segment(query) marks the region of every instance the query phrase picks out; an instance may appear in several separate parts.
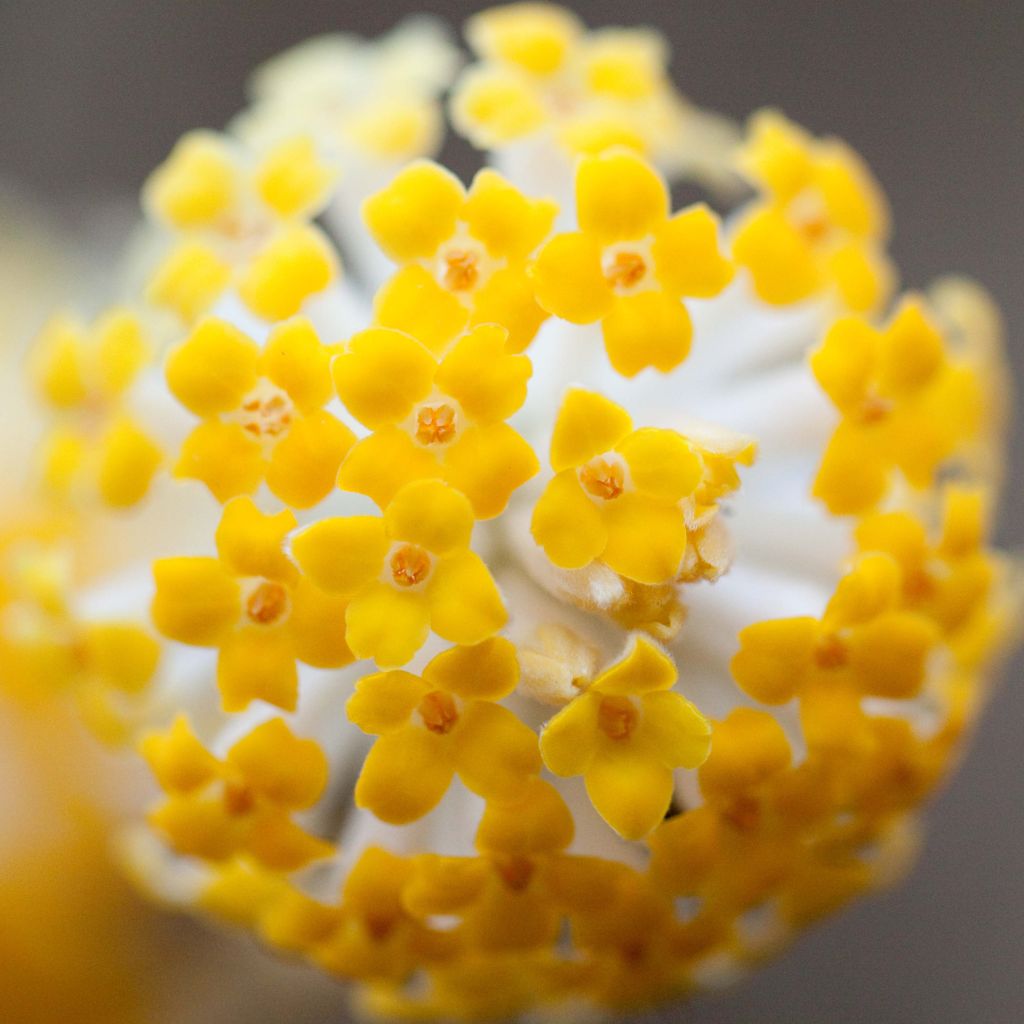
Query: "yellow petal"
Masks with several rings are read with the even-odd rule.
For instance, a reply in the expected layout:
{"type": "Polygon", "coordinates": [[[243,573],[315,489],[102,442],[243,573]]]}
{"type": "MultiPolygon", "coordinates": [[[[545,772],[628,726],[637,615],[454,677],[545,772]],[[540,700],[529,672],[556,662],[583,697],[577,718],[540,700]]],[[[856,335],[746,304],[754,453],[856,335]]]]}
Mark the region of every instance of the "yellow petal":
{"type": "Polygon", "coordinates": [[[187,793],[197,790],[217,777],[220,767],[216,758],[206,750],[193,733],[186,716],[179,714],[165,732],[150,732],[140,741],[139,749],[160,787],[168,792],[187,793]]]}
{"type": "Polygon", "coordinates": [[[642,428],[629,435],[617,444],[615,450],[623,456],[629,468],[629,478],[635,488],[643,494],[673,504],[693,493],[701,481],[703,470],[703,460],[686,439],[675,431],[655,428],[642,428]]]}
{"type": "Polygon", "coordinates": [[[557,235],[543,246],[531,268],[537,303],[546,311],[565,320],[579,324],[592,323],[604,317],[612,306],[613,294],[602,268],[602,253],[598,241],[588,234],[576,232],[557,235]]]}
{"type": "Polygon", "coordinates": [[[583,774],[589,767],[597,753],[600,735],[598,721],[600,698],[584,692],[546,723],[540,735],[540,750],[544,763],[551,772],[558,776],[569,777],[583,774]]]}
{"type": "Polygon", "coordinates": [[[292,555],[302,569],[316,585],[329,592],[351,595],[355,593],[379,576],[389,545],[382,519],[370,516],[334,517],[322,520],[299,532],[291,541],[292,555]]]}
{"type": "Polygon", "coordinates": [[[513,64],[535,75],[546,75],[560,69],[582,31],[582,26],[576,16],[568,10],[554,5],[529,3],[521,3],[487,9],[474,15],[466,24],[467,39],[476,53],[492,61],[513,64]]]}
{"type": "Polygon", "coordinates": [[[528,135],[544,125],[547,115],[542,102],[531,82],[513,69],[477,65],[469,68],[461,75],[453,90],[451,105],[451,117],[453,126],[478,148],[487,149],[497,148],[528,135]]]}
{"type": "Polygon", "coordinates": [[[472,701],[467,705],[454,733],[456,770],[464,784],[473,792],[487,800],[510,801],[521,796],[530,777],[538,774],[542,767],[536,734],[509,709],[484,701],[472,701]]]}
{"type": "Polygon", "coordinates": [[[723,255],[718,241],[719,226],[717,217],[702,203],[690,207],[674,216],[659,230],[654,243],[653,252],[658,280],[667,291],[674,295],[710,298],[719,294],[732,279],[734,272],[733,264],[723,255]]]}
{"type": "Polygon", "coordinates": [[[241,615],[241,591],[237,581],[217,559],[201,557],[159,559],[153,563],[153,571],[156,589],[151,608],[151,615],[156,628],[169,639],[200,646],[216,646],[233,627],[241,615]]]}
{"type": "Polygon", "coordinates": [[[935,624],[921,615],[898,611],[884,614],[851,631],[847,644],[849,649],[851,666],[866,693],[875,696],[893,699],[909,699],[919,692],[924,682],[927,658],[939,643],[939,633],[935,624]]]}
{"type": "Polygon", "coordinates": [[[651,832],[664,818],[669,808],[673,792],[673,772],[661,764],[638,756],[629,745],[611,755],[605,752],[590,764],[585,774],[586,790],[595,808],[604,820],[622,837],[629,840],[639,840],[651,832]]]}
{"type": "Polygon", "coordinates": [[[643,698],[643,716],[637,741],[658,754],[665,768],[696,768],[706,760],[711,747],[712,733],[710,723],[693,704],[677,693],[671,692],[650,693],[643,698]]]}
{"type": "Polygon", "coordinates": [[[275,813],[258,816],[245,842],[246,851],[258,864],[273,871],[284,872],[294,872],[314,861],[332,856],[336,851],[331,843],[313,836],[282,814],[275,813]]]}
{"type": "Polygon", "coordinates": [[[440,556],[467,547],[471,538],[474,522],[472,509],[466,497],[452,487],[438,480],[423,480],[408,484],[398,493],[385,512],[384,520],[389,538],[415,543],[440,556]]]}
{"type": "Polygon", "coordinates": [[[570,467],[579,467],[596,456],[610,451],[632,431],[632,422],[627,412],[620,406],[600,394],[571,387],[565,394],[554,426],[550,456],[552,467],[557,473],[570,467]]]}
{"type": "Polygon", "coordinates": [[[370,811],[383,821],[395,825],[407,824],[422,817],[438,804],[450,785],[454,772],[446,737],[432,733],[418,725],[410,725],[379,738],[366,758],[355,791],[356,806],[370,811]]]}
{"type": "Polygon", "coordinates": [[[252,576],[289,581],[296,577],[295,569],[284,551],[285,538],[298,524],[293,513],[285,510],[274,514],[263,513],[249,497],[239,497],[226,504],[216,532],[216,541],[218,553],[225,566],[238,576],[252,576]]]}
{"type": "Polygon", "coordinates": [[[632,377],[645,368],[653,367],[663,373],[673,370],[685,360],[690,350],[692,338],[692,324],[686,306],[677,299],[662,292],[648,291],[632,295],[618,297],[602,324],[605,346],[611,366],[625,377],[632,377]]]}
{"type": "Polygon", "coordinates": [[[835,591],[826,608],[824,619],[831,626],[839,627],[866,622],[895,607],[900,598],[902,581],[899,564],[888,555],[880,552],[870,552],[860,556],[850,571],[840,579],[835,591]]]}
{"type": "Polygon", "coordinates": [[[345,618],[348,602],[346,598],[321,590],[304,577],[290,591],[291,604],[288,623],[295,655],[302,663],[320,668],[339,668],[351,663],[355,659],[345,640],[345,618]]]}
{"type": "Polygon", "coordinates": [[[441,558],[427,586],[431,628],[442,638],[458,644],[477,644],[496,634],[507,622],[508,615],[496,585],[483,561],[473,552],[463,550],[441,558]]]}
{"type": "Polygon", "coordinates": [[[208,420],[196,427],[183,444],[174,472],[177,477],[199,480],[206,485],[217,500],[223,503],[235,496],[254,493],[264,478],[265,468],[261,445],[248,434],[240,424],[208,420]]]}
{"type": "Polygon", "coordinates": [[[702,792],[709,797],[723,796],[728,797],[748,791],[783,771],[790,765],[792,758],[790,744],[783,728],[772,714],[750,708],[737,708],[729,713],[723,720],[715,723],[711,753],[699,771],[699,780],[702,792]]]}
{"type": "Polygon", "coordinates": [[[297,407],[307,413],[324,406],[333,395],[330,368],[332,354],[329,348],[322,344],[312,324],[304,318],[297,318],[277,326],[271,333],[262,354],[261,369],[266,377],[288,394],[297,407]]]}
{"type": "Polygon", "coordinates": [[[147,493],[154,477],[163,460],[163,452],[157,444],[128,417],[121,417],[113,422],[101,441],[98,484],[101,496],[108,505],[115,508],[127,508],[141,501],[147,493]]]}
{"type": "Polygon", "coordinates": [[[677,671],[673,659],[652,641],[638,634],[632,645],[618,661],[595,678],[590,689],[605,694],[631,696],[669,689],[676,683],[677,671]]]}
{"type": "Polygon", "coordinates": [[[504,511],[513,492],[537,473],[540,466],[534,451],[521,436],[504,422],[482,427],[471,426],[461,431],[456,441],[446,448],[443,463],[445,480],[468,498],[477,519],[484,520],[494,518],[504,511]]]}
{"type": "Polygon", "coordinates": [[[930,319],[920,300],[909,299],[905,301],[884,331],[879,349],[879,392],[897,399],[914,393],[931,381],[945,360],[944,338],[930,319]]]}
{"type": "Polygon", "coordinates": [[[605,502],[601,511],[608,538],[600,559],[617,573],[636,582],[650,584],[666,583],[678,575],[687,544],[687,530],[682,512],[675,506],[656,501],[639,494],[625,493],[613,500],[605,502]]]}
{"type": "Polygon", "coordinates": [[[166,380],[171,391],[180,402],[198,416],[207,417],[237,409],[243,398],[256,385],[259,354],[259,348],[249,337],[226,321],[209,317],[196,326],[187,339],[170,353],[166,366],[166,380]]]}
{"type": "Polygon", "coordinates": [[[424,594],[401,591],[387,584],[374,583],[361,590],[350,602],[346,615],[346,637],[348,645],[358,659],[373,659],[382,667],[403,666],[413,657],[427,639],[430,623],[430,611],[424,594]]]}
{"type": "Polygon", "coordinates": [[[453,234],[465,196],[463,187],[456,177],[437,164],[427,161],[415,161],[400,172],[387,187],[369,198],[363,205],[364,220],[378,244],[395,262],[402,263],[431,256],[453,234]]]}
{"type": "Polygon", "coordinates": [[[147,209],[163,222],[177,228],[193,228],[210,225],[229,211],[237,200],[238,174],[226,140],[213,132],[192,131],[181,138],[167,159],[150,177],[144,187],[143,198],[147,209]]]}
{"type": "Polygon", "coordinates": [[[333,491],[336,485],[339,468],[356,439],[352,431],[331,414],[318,409],[292,423],[287,432],[274,446],[266,473],[266,482],[272,493],[293,508],[308,508],[317,504],[333,491]]]}
{"type": "Polygon", "coordinates": [[[732,251],[735,262],[750,272],[757,295],[764,301],[773,305],[788,305],[804,300],[822,289],[824,283],[819,265],[812,247],[778,210],[767,208],[755,210],[739,227],[733,239],[732,251]]]}
{"type": "Polygon", "coordinates": [[[739,632],[740,649],[731,662],[731,671],[736,681],[743,690],[760,702],[770,704],[786,703],[798,690],[810,671],[813,648],[818,639],[819,627],[816,619],[808,616],[759,622],[745,628],[739,632]]]}
{"type": "Polygon", "coordinates": [[[583,158],[577,171],[576,188],[578,224],[583,232],[594,237],[604,244],[625,240],[642,239],[662,226],[667,219],[669,211],[668,190],[658,173],[638,155],[624,150],[583,158]]]}
{"type": "Polygon", "coordinates": [[[844,317],[835,321],[819,346],[810,355],[810,366],[818,382],[840,411],[857,411],[867,396],[875,374],[879,352],[878,333],[865,321],[856,317],[844,317]]]}
{"type": "Polygon", "coordinates": [[[486,807],[476,834],[476,848],[482,852],[526,857],[563,850],[572,842],[575,829],[572,815],[558,791],[549,783],[532,776],[525,783],[520,799],[512,803],[490,802],[486,807]]]}
{"type": "Polygon", "coordinates": [[[433,688],[445,690],[468,700],[499,700],[514,691],[519,679],[519,669],[516,648],[509,640],[499,637],[494,637],[472,646],[452,647],[433,658],[423,671],[423,680],[433,688]]]}
{"type": "Polygon", "coordinates": [[[297,224],[282,230],[251,261],[238,281],[238,293],[249,309],[265,320],[274,322],[286,319],[297,314],[309,297],[324,290],[338,276],[339,268],[337,256],[325,235],[314,226],[297,224]]]}
{"type": "Polygon", "coordinates": [[[397,427],[385,426],[357,442],[348,453],[338,475],[338,486],[343,490],[367,495],[383,510],[391,503],[397,493],[407,484],[416,480],[436,478],[442,476],[442,468],[436,457],[428,450],[414,442],[407,432],[397,427]]]}
{"type": "Polygon", "coordinates": [[[519,353],[527,348],[549,315],[536,301],[534,286],[524,264],[499,268],[474,292],[470,324],[500,324],[508,331],[506,346],[509,352],[519,353]]]}
{"type": "Polygon", "coordinates": [[[127,693],[141,693],[155,675],[160,656],[160,645],[155,638],[138,626],[128,623],[107,622],[90,624],[85,627],[82,640],[89,669],[106,684],[127,693]]]}
{"type": "Polygon", "coordinates": [[[830,512],[836,515],[848,515],[868,512],[880,502],[888,488],[891,472],[891,452],[885,450],[885,444],[876,442],[871,431],[853,424],[843,423],[838,427],[826,447],[811,493],[824,502],[830,512]]]}
{"type": "Polygon", "coordinates": [[[389,328],[372,328],[358,333],[350,339],[343,353],[336,358],[332,366],[335,388],[350,413],[371,429],[400,422],[410,414],[415,404],[428,396],[432,388],[437,365],[429,351],[411,336],[389,328]]]}
{"type": "Polygon", "coordinates": [[[359,680],[353,695],[346,704],[346,713],[350,721],[363,731],[373,736],[395,731],[408,722],[411,716],[430,688],[424,681],[408,672],[394,670],[366,676],[359,680]]]}
{"type": "Polygon", "coordinates": [[[94,327],[96,338],[96,361],[100,386],[107,395],[121,395],[134,381],[151,356],[151,350],[138,317],[126,309],[116,308],[107,312],[94,327]]]}
{"type": "Polygon", "coordinates": [[[890,259],[876,246],[851,241],[837,247],[828,254],[826,262],[827,273],[836,285],[841,302],[853,312],[867,314],[872,313],[885,303],[895,287],[897,273],[890,259]]]}
{"type": "Polygon", "coordinates": [[[492,256],[509,260],[524,259],[542,242],[550,230],[557,212],[557,206],[553,201],[544,199],[534,200],[526,197],[494,170],[485,168],[475,175],[462,215],[471,235],[483,243],[492,256]]]}
{"type": "Polygon", "coordinates": [[[157,269],[146,288],[146,300],[157,306],[173,310],[186,323],[191,323],[211,308],[232,280],[232,268],[212,248],[198,241],[187,240],[175,246],[157,269]]]}
{"type": "Polygon", "coordinates": [[[259,626],[247,626],[233,633],[222,642],[217,668],[217,679],[223,710],[233,713],[245,710],[253,700],[261,700],[287,711],[294,711],[298,701],[298,677],[294,653],[288,633],[284,629],[259,626]]]}
{"type": "Polygon", "coordinates": [[[32,348],[31,357],[31,368],[33,380],[43,398],[50,404],[59,408],[71,408],[84,400],[88,394],[85,359],[86,346],[84,326],[66,315],[56,315],[47,322],[32,348]]]}
{"type": "Polygon", "coordinates": [[[529,357],[507,353],[506,348],[507,332],[495,323],[475,327],[459,339],[440,365],[436,379],[437,386],[457,401],[470,419],[482,423],[491,423],[507,419],[521,407],[527,396],[527,383],[532,373],[529,357]]]}
{"type": "Polygon", "coordinates": [[[531,534],[553,563],[563,568],[581,568],[600,556],[607,544],[607,532],[600,511],[581,488],[575,471],[570,469],[559,473],[548,485],[535,506],[531,522],[531,534]]]}
{"type": "Polygon", "coordinates": [[[293,809],[304,809],[316,803],[327,784],[329,767],[326,756],[316,741],[296,736],[282,718],[274,718],[258,726],[231,747],[226,760],[240,771],[248,784],[273,803],[293,809]]]}
{"type": "MultiPolygon", "coordinates": [[[[410,264],[399,269],[392,278],[379,289],[374,300],[375,321],[382,327],[396,329],[415,337],[435,355],[441,355],[465,327],[468,319],[467,309],[455,294],[446,289],[420,264],[410,264]]],[[[502,323],[501,318],[494,318],[494,322],[502,323]]]]}
{"type": "Polygon", "coordinates": [[[313,139],[307,136],[296,136],[277,144],[262,160],[256,172],[254,182],[261,199],[279,215],[286,218],[313,215],[324,206],[337,175],[334,169],[319,158],[313,139]]]}

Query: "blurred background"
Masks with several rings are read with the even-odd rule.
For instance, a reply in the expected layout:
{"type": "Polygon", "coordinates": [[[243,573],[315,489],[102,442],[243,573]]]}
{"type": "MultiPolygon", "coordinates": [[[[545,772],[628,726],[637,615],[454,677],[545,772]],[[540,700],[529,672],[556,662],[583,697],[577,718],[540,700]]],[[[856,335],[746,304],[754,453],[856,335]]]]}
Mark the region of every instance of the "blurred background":
{"type": "MultiPolygon", "coordinates": [[[[1024,379],[1024,110],[1024,5],[1015,0],[903,2],[792,0],[773,4],[760,0],[649,0],[628,7],[603,1],[572,4],[592,25],[642,21],[659,27],[673,43],[675,79],[696,103],[741,118],[760,105],[775,105],[814,132],[836,133],[861,151],[887,190],[895,212],[894,255],[910,288],[950,271],[968,273],[989,287],[1004,310],[1016,380],[1024,379]]],[[[138,186],[183,131],[196,126],[219,127],[242,105],[245,76],[259,61],[312,34],[338,28],[374,36],[425,4],[407,0],[370,5],[324,0],[89,0],[0,0],[0,182],[41,205],[57,232],[91,236],[116,204],[133,202],[138,186]]],[[[1024,1018],[1024,667],[1019,660],[1009,668],[962,771],[930,811],[928,844],[919,867],[899,889],[857,906],[807,936],[788,956],[727,993],[663,1016],[696,1024],[847,1024],[860,1023],[1015,1024],[1024,1018]]],[[[1004,542],[1020,548],[1024,539],[1024,449],[1019,415],[1001,533],[1004,542]]],[[[208,962],[201,971],[212,1001],[195,1020],[247,1024],[256,996],[230,1009],[220,1005],[208,962]]],[[[430,10],[457,23],[484,4],[435,1],[430,10]]],[[[300,1018],[331,1024],[323,997],[300,1018]]]]}

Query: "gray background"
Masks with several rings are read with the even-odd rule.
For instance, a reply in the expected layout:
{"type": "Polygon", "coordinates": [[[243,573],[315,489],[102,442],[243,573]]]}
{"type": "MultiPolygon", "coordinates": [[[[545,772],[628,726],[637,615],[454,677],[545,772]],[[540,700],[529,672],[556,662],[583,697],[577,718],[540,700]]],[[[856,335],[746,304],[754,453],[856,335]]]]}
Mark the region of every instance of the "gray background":
{"type": "MultiPolygon", "coordinates": [[[[810,128],[844,136],[867,158],[888,191],[897,217],[894,250],[908,286],[920,286],[947,270],[967,272],[987,284],[1004,308],[1017,381],[1024,361],[1024,67],[1024,6],[1014,2],[826,0],[655,0],[634,4],[576,3],[591,24],[640,20],[659,26],[674,43],[676,79],[696,102],[738,116],[771,103],[810,128]]],[[[241,105],[243,77],[259,60],[315,32],[344,27],[373,35],[423,4],[258,0],[0,0],[0,178],[20,182],[70,228],[87,222],[102,202],[132,193],[181,132],[196,125],[219,126],[241,105]]],[[[897,890],[861,904],[810,935],[788,956],[722,997],[670,1012],[665,1018],[711,1024],[904,1024],[1015,1024],[1024,1018],[1024,701],[1019,658],[996,695],[963,770],[930,811],[930,837],[923,860],[911,878],[897,890]]],[[[1003,537],[1019,547],[1024,533],[1020,421],[1017,417],[1013,476],[1004,509],[1003,537]]],[[[481,4],[435,3],[433,11],[458,21],[481,4]]]]}

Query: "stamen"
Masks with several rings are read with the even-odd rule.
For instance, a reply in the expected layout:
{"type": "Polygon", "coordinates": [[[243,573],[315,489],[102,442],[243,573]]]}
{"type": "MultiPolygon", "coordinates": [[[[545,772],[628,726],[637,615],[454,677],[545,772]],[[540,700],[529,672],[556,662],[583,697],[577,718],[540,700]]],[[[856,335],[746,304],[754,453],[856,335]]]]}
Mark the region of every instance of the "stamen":
{"type": "Polygon", "coordinates": [[[288,430],[292,421],[294,409],[291,401],[285,393],[271,386],[256,388],[242,403],[239,414],[239,419],[244,429],[258,438],[276,438],[288,430]]]}
{"type": "Polygon", "coordinates": [[[255,796],[249,785],[243,781],[230,781],[225,784],[222,798],[225,810],[228,815],[234,817],[239,817],[251,812],[255,806],[255,796]]]}
{"type": "Polygon", "coordinates": [[[442,691],[432,691],[425,696],[419,705],[418,710],[425,726],[429,731],[441,735],[446,735],[453,729],[459,718],[458,709],[452,696],[442,691]]]}
{"type": "Polygon", "coordinates": [[[647,272],[647,263],[641,254],[631,251],[619,251],[605,266],[605,275],[606,279],[612,287],[621,290],[628,290],[634,287],[643,279],[647,272]]]}
{"type": "Polygon", "coordinates": [[[455,249],[448,252],[445,258],[445,269],[443,275],[443,283],[450,291],[467,291],[475,287],[479,279],[479,258],[477,254],[468,250],[455,249]]]}
{"type": "Polygon", "coordinates": [[[246,614],[252,622],[262,625],[269,625],[277,621],[286,613],[288,606],[288,594],[286,588],[281,584],[270,581],[262,581],[249,595],[246,602],[246,614]]]}
{"type": "Polygon", "coordinates": [[[401,587],[413,587],[423,582],[429,574],[431,567],[431,560],[429,554],[423,549],[413,544],[405,544],[396,550],[390,559],[390,568],[394,583],[401,587]]]}
{"type": "Polygon", "coordinates": [[[592,460],[583,467],[580,472],[580,480],[583,487],[594,496],[606,500],[613,500],[622,494],[625,486],[625,476],[624,469],[621,463],[605,457],[599,457],[592,460]]]}
{"type": "Polygon", "coordinates": [[[417,414],[416,440],[425,445],[436,444],[444,444],[452,440],[456,432],[456,412],[449,404],[442,404],[438,406],[425,406],[420,409],[417,414]]]}
{"type": "Polygon", "coordinates": [[[625,740],[632,734],[638,722],[639,715],[636,707],[629,697],[621,696],[610,696],[603,699],[599,708],[598,717],[599,728],[610,738],[614,740],[625,740]]]}
{"type": "Polygon", "coordinates": [[[533,876],[535,869],[534,863],[526,857],[513,856],[502,859],[496,862],[496,869],[507,886],[514,891],[522,891],[528,886],[533,876]]]}
{"type": "Polygon", "coordinates": [[[892,410],[892,403],[876,396],[866,398],[860,409],[860,420],[862,424],[867,425],[877,424],[885,419],[892,410]]]}
{"type": "Polygon", "coordinates": [[[836,634],[828,634],[821,639],[815,649],[814,656],[816,664],[821,668],[827,670],[839,668],[848,663],[849,652],[844,642],[836,634]]]}

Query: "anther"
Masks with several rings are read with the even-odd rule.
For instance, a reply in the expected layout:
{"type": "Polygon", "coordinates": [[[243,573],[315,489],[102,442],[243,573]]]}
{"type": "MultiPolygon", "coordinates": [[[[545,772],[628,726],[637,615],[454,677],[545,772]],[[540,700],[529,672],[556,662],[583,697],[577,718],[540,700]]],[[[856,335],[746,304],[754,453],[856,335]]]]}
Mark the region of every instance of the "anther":
{"type": "Polygon", "coordinates": [[[479,278],[478,257],[475,253],[465,250],[452,250],[445,256],[445,268],[443,278],[444,286],[453,291],[466,291],[472,289],[477,283],[479,278]]]}
{"type": "Polygon", "coordinates": [[[401,587],[413,587],[423,582],[430,572],[431,562],[429,554],[420,547],[410,544],[405,544],[396,550],[389,561],[393,582],[401,587]]]}
{"type": "Polygon", "coordinates": [[[444,735],[450,732],[458,721],[458,709],[452,696],[442,691],[432,691],[423,698],[418,709],[420,715],[426,728],[435,734],[444,735]]]}
{"type": "Polygon", "coordinates": [[[425,445],[446,443],[452,439],[456,432],[456,416],[455,411],[450,405],[442,404],[438,406],[424,406],[417,412],[416,440],[425,445]]]}
{"type": "Polygon", "coordinates": [[[615,254],[614,258],[605,266],[605,278],[615,288],[626,290],[634,287],[643,279],[647,272],[647,265],[643,256],[636,252],[622,251],[615,254]]]}
{"type": "Polygon", "coordinates": [[[834,634],[828,634],[820,640],[814,651],[814,658],[817,665],[821,668],[826,670],[840,668],[847,663],[849,655],[846,646],[840,638],[834,634]]]}
{"type": "Polygon", "coordinates": [[[583,467],[580,473],[580,481],[584,488],[592,495],[606,500],[612,500],[621,495],[624,489],[625,481],[624,469],[620,463],[600,457],[592,460],[583,467]]]}
{"type": "Polygon", "coordinates": [[[610,696],[603,699],[600,705],[598,713],[598,724],[600,729],[610,738],[614,740],[625,740],[633,733],[638,721],[638,712],[634,704],[627,696],[610,696]]]}
{"type": "Polygon", "coordinates": [[[249,595],[246,602],[246,614],[252,622],[262,625],[269,625],[279,620],[286,611],[288,606],[288,596],[286,588],[281,584],[270,581],[262,581],[249,595]]]}

